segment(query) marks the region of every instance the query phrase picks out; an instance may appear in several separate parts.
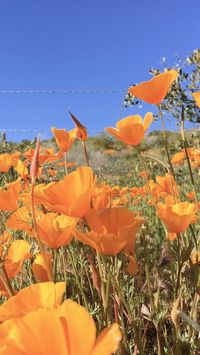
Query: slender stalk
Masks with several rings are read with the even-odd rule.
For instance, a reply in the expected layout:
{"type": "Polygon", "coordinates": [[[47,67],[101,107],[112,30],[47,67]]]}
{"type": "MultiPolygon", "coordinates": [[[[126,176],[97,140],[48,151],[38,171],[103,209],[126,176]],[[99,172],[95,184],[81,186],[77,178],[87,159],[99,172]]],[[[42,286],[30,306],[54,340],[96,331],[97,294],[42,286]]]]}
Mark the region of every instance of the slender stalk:
{"type": "Polygon", "coordinates": [[[57,282],[57,278],[58,262],[59,252],[58,250],[54,250],[54,263],[53,274],[54,282],[57,282]]]}
{"type": "Polygon", "coordinates": [[[103,261],[107,274],[109,275],[115,290],[117,291],[118,296],[120,299],[128,315],[129,319],[129,321],[132,325],[134,330],[135,336],[134,335],[135,341],[135,342],[137,345],[139,350],[139,354],[144,355],[141,344],[140,345],[140,340],[138,336],[138,333],[136,325],[135,319],[131,310],[128,303],[125,298],[121,291],[121,287],[118,284],[114,276],[110,271],[105,262],[103,258],[102,260],[103,261]]]}
{"type": "Polygon", "coordinates": [[[62,261],[63,267],[64,280],[66,281],[67,279],[67,275],[66,268],[67,268],[65,264],[65,258],[64,251],[64,247],[61,247],[60,249],[60,253],[62,261]]]}
{"type": "Polygon", "coordinates": [[[156,202],[152,192],[150,186],[148,179],[148,173],[145,161],[142,155],[139,150],[135,147],[135,148],[140,159],[143,166],[143,168],[145,172],[145,178],[147,186],[149,193],[152,198],[152,200],[155,208],[156,206],[156,202]]]}
{"type": "Polygon", "coordinates": [[[47,272],[49,280],[49,281],[53,281],[53,277],[51,269],[50,270],[48,259],[47,259],[43,244],[42,243],[41,238],[40,238],[37,226],[36,217],[35,209],[34,198],[34,190],[35,184],[32,184],[31,193],[32,210],[33,222],[34,229],[36,237],[37,240],[41,251],[42,256],[43,256],[46,267],[47,272]]]}
{"type": "Polygon", "coordinates": [[[164,161],[163,161],[157,157],[147,154],[143,154],[143,158],[147,158],[148,159],[153,160],[160,164],[166,169],[169,174],[170,172],[170,168],[168,167],[166,162],[164,161]]]}
{"type": "Polygon", "coordinates": [[[151,308],[151,313],[155,314],[155,308],[154,304],[153,295],[151,288],[150,276],[147,262],[147,258],[146,241],[144,233],[143,235],[143,239],[142,237],[144,249],[145,268],[146,277],[147,281],[147,285],[150,302],[151,308]]]}
{"type": "Polygon", "coordinates": [[[73,256],[70,250],[70,248],[67,248],[67,252],[69,259],[70,259],[74,274],[75,279],[78,287],[81,293],[83,299],[84,305],[87,310],[88,311],[89,311],[88,307],[88,303],[84,292],[79,279],[78,274],[74,260],[73,256]]]}
{"type": "Polygon", "coordinates": [[[7,274],[5,269],[4,266],[1,266],[0,269],[0,279],[4,285],[6,289],[7,293],[8,291],[9,296],[13,296],[14,294],[14,292],[10,283],[10,281],[7,274]]]}
{"type": "Polygon", "coordinates": [[[161,339],[160,331],[158,323],[155,325],[156,330],[157,340],[158,351],[158,355],[163,355],[163,349],[161,339]]]}
{"type": "Polygon", "coordinates": [[[97,259],[99,271],[99,273],[101,281],[101,294],[103,306],[104,312],[104,316],[106,313],[106,298],[104,284],[104,279],[102,267],[100,255],[97,251],[96,255],[97,253],[97,259]]]}
{"type": "Polygon", "coordinates": [[[189,170],[191,182],[192,183],[195,196],[195,201],[198,207],[199,200],[198,202],[198,199],[197,190],[195,182],[192,171],[192,169],[189,157],[187,147],[188,149],[187,139],[186,141],[184,126],[184,107],[182,107],[181,122],[181,134],[184,147],[186,158],[189,170]]]}
{"type": "Polygon", "coordinates": [[[200,297],[198,293],[197,294],[197,290],[200,286],[200,274],[199,272],[197,283],[196,290],[192,305],[191,309],[191,313],[190,314],[191,318],[194,318],[197,308],[198,302],[200,297]]]}
{"type": "Polygon", "coordinates": [[[82,141],[83,149],[86,162],[87,166],[90,166],[89,162],[89,158],[88,155],[85,141],[82,141]]]}
{"type": "Polygon", "coordinates": [[[67,154],[68,153],[64,152],[64,160],[65,166],[65,170],[66,176],[68,174],[67,161],[67,154]]]}
{"type": "Polygon", "coordinates": [[[170,173],[171,181],[172,190],[173,192],[174,202],[176,202],[176,200],[174,188],[172,176],[173,176],[174,180],[175,181],[176,181],[175,176],[174,169],[171,160],[169,152],[169,148],[168,143],[166,132],[165,126],[164,119],[162,111],[159,104],[158,106],[157,104],[158,109],[162,124],[163,137],[164,141],[165,149],[168,160],[168,162],[170,169],[171,175],[170,173]]]}
{"type": "Polygon", "coordinates": [[[166,153],[168,160],[168,162],[172,176],[174,177],[174,181],[175,179],[175,175],[172,163],[171,162],[171,158],[170,158],[168,142],[166,132],[165,126],[164,119],[162,111],[159,104],[158,106],[157,104],[158,109],[162,124],[163,135],[165,148],[166,153]]]}
{"type": "Polygon", "coordinates": [[[108,275],[106,288],[105,301],[105,315],[106,323],[109,324],[109,320],[108,313],[109,304],[110,288],[110,275],[108,275]]]}

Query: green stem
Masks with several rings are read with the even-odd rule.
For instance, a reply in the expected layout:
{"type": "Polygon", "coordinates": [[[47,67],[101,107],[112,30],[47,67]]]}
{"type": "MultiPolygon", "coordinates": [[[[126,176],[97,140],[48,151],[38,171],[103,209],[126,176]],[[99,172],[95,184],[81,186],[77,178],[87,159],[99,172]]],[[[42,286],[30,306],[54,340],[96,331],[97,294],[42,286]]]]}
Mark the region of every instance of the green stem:
{"type": "Polygon", "coordinates": [[[148,177],[148,172],[146,164],[144,159],[142,155],[139,150],[135,147],[135,148],[140,159],[144,170],[145,172],[145,178],[147,186],[149,193],[152,198],[153,204],[154,202],[154,207],[156,207],[156,202],[154,198],[153,194],[150,187],[149,181],[147,175],[148,177]]]}
{"type": "Polygon", "coordinates": [[[41,251],[42,256],[43,256],[46,267],[47,272],[49,280],[50,281],[54,280],[53,279],[53,277],[51,269],[49,265],[49,262],[46,256],[46,254],[38,231],[36,219],[35,207],[34,198],[34,190],[35,184],[32,184],[31,195],[32,210],[33,224],[36,237],[37,240],[41,251]]]}
{"type": "Polygon", "coordinates": [[[75,264],[74,259],[71,252],[69,248],[67,248],[67,253],[72,265],[73,270],[75,279],[78,287],[81,293],[83,299],[84,305],[87,310],[88,311],[89,311],[88,306],[87,300],[85,294],[83,290],[79,279],[77,270],[75,264]]]}
{"type": "Polygon", "coordinates": [[[4,266],[1,266],[0,269],[0,278],[5,287],[7,292],[8,292],[9,296],[13,296],[14,294],[14,292],[11,285],[7,274],[4,266]]]}
{"type": "Polygon", "coordinates": [[[85,158],[87,166],[90,166],[89,161],[88,155],[86,147],[86,145],[85,141],[82,141],[84,153],[85,158]]]}
{"type": "Polygon", "coordinates": [[[168,160],[168,162],[170,169],[171,175],[170,173],[171,179],[172,190],[173,192],[174,202],[176,202],[174,187],[173,182],[172,175],[174,179],[176,182],[175,175],[173,167],[170,156],[169,151],[168,141],[167,138],[165,126],[164,119],[162,111],[160,107],[160,105],[157,105],[161,120],[162,124],[163,137],[164,141],[165,149],[168,160]]]}
{"type": "Polygon", "coordinates": [[[65,172],[67,176],[68,174],[67,161],[67,154],[68,153],[64,152],[64,158],[65,168],[65,172]]]}
{"type": "Polygon", "coordinates": [[[195,182],[192,171],[192,169],[188,153],[187,149],[188,147],[187,141],[185,136],[184,123],[184,107],[182,107],[181,122],[181,134],[184,147],[186,158],[189,170],[191,182],[192,183],[195,196],[195,201],[198,207],[199,200],[198,202],[198,199],[197,190],[195,182]]]}
{"type": "Polygon", "coordinates": [[[59,251],[58,250],[54,250],[54,261],[53,276],[55,284],[57,281],[57,275],[58,263],[58,259],[59,253],[58,255],[59,251]]]}
{"type": "Polygon", "coordinates": [[[99,273],[101,281],[101,294],[103,306],[104,312],[104,316],[106,313],[106,298],[104,284],[104,279],[102,267],[100,255],[97,251],[96,255],[97,253],[97,259],[99,271],[99,273]]]}
{"type": "Polygon", "coordinates": [[[169,167],[168,167],[166,162],[164,161],[163,161],[157,157],[147,154],[143,154],[143,157],[149,159],[153,160],[160,164],[166,169],[169,174],[170,172],[170,171],[169,167]]]}

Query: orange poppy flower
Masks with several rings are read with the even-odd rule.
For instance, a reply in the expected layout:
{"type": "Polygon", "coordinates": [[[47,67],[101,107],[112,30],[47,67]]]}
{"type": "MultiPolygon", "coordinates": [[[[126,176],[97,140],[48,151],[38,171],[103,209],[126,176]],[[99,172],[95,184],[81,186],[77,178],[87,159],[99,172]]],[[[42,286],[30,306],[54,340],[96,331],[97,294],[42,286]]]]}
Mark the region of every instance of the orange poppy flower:
{"type": "MultiPolygon", "coordinates": [[[[56,154],[54,152],[53,148],[50,148],[42,150],[40,148],[39,155],[38,159],[39,165],[43,165],[43,164],[52,162],[56,161],[62,157],[62,153],[60,152],[56,154]]],[[[27,150],[23,155],[29,162],[31,162],[33,158],[34,152],[35,150],[31,148],[32,149],[27,150]]]]}
{"type": "Polygon", "coordinates": [[[11,318],[21,317],[30,312],[39,308],[43,308],[48,309],[58,305],[62,302],[62,298],[66,288],[66,283],[64,282],[55,283],[51,282],[45,282],[41,283],[33,284],[23,289],[9,299],[0,306],[0,321],[1,323],[11,318]]]}
{"type": "Polygon", "coordinates": [[[167,235],[167,239],[171,240],[171,241],[176,239],[177,238],[177,234],[173,232],[168,232],[167,235]]]}
{"type": "Polygon", "coordinates": [[[54,136],[57,144],[61,152],[64,153],[68,151],[71,147],[72,144],[74,140],[71,134],[67,130],[63,129],[57,129],[54,127],[51,128],[51,129],[54,136]]]}
{"type": "Polygon", "coordinates": [[[0,234],[0,245],[4,245],[9,241],[11,240],[12,236],[9,232],[5,230],[1,236],[0,234]]]}
{"type": "Polygon", "coordinates": [[[96,329],[95,324],[92,318],[84,308],[71,300],[67,300],[61,305],[51,310],[40,309],[30,312],[23,317],[8,320],[0,325],[0,351],[2,355],[14,355],[12,354],[23,355],[25,354],[34,355],[38,354],[43,355],[53,355],[57,354],[62,355],[110,355],[117,350],[121,339],[121,333],[117,324],[113,324],[102,332],[96,340],[96,329]]]}
{"type": "Polygon", "coordinates": [[[192,165],[194,168],[198,168],[196,167],[200,166],[200,149],[198,148],[188,148],[189,152],[188,152],[190,159],[192,161],[192,165]]]}
{"type": "Polygon", "coordinates": [[[169,70],[154,77],[148,81],[144,82],[141,83],[135,86],[130,87],[128,90],[129,93],[138,98],[148,103],[157,105],[161,103],[165,97],[174,81],[177,79],[178,75],[177,71],[173,70],[169,70]]]}
{"type": "Polygon", "coordinates": [[[194,191],[189,191],[191,192],[186,193],[186,197],[190,199],[191,200],[195,200],[195,195],[194,191]]]}
{"type": "Polygon", "coordinates": [[[185,152],[186,151],[182,150],[181,151],[173,155],[173,156],[171,160],[171,161],[173,164],[177,164],[178,165],[183,163],[185,158],[185,152]]]}
{"type": "Polygon", "coordinates": [[[190,258],[191,258],[192,263],[194,264],[198,263],[199,265],[200,261],[200,251],[194,250],[191,254],[190,258]]]}
{"type": "Polygon", "coordinates": [[[32,270],[35,277],[39,282],[45,282],[49,281],[49,271],[50,269],[51,274],[52,272],[52,256],[50,253],[46,253],[45,256],[46,260],[44,260],[44,256],[41,254],[37,254],[32,265],[32,270]],[[49,270],[48,269],[47,271],[47,263],[48,263],[49,270]]]}
{"type": "Polygon", "coordinates": [[[200,91],[196,91],[198,92],[192,93],[192,95],[195,101],[197,106],[198,106],[199,109],[200,107],[200,91]]]}
{"type": "Polygon", "coordinates": [[[111,186],[104,184],[98,184],[100,185],[96,185],[92,193],[92,204],[93,208],[97,211],[107,208],[111,206],[111,198],[114,196],[113,191],[111,186]]]}
{"type": "Polygon", "coordinates": [[[18,204],[17,202],[19,198],[19,194],[21,189],[21,178],[18,178],[17,180],[11,183],[6,184],[4,188],[0,188],[0,209],[1,209],[5,211],[12,211],[17,209],[18,208],[18,204]]]}
{"type": "Polygon", "coordinates": [[[146,171],[144,170],[140,172],[139,171],[138,176],[139,176],[143,178],[143,179],[147,179],[149,177],[149,173],[146,171]]]}
{"type": "Polygon", "coordinates": [[[142,140],[146,131],[149,127],[153,119],[152,113],[148,112],[145,117],[143,123],[140,115],[130,116],[128,116],[120,120],[116,123],[116,128],[110,127],[106,128],[106,131],[112,135],[119,140],[129,145],[138,145],[142,140]]]}
{"type": "Polygon", "coordinates": [[[79,167],[77,170],[65,176],[63,180],[58,182],[54,182],[42,187],[41,189],[38,188],[35,192],[35,202],[42,204],[49,210],[70,216],[75,217],[83,217],[90,207],[91,202],[92,190],[95,184],[95,180],[92,169],[88,167],[79,167]]]}
{"type": "Polygon", "coordinates": [[[95,249],[96,251],[106,255],[114,255],[118,253],[125,248],[133,252],[134,248],[135,236],[139,228],[143,222],[143,219],[135,217],[135,215],[129,210],[125,208],[120,207],[118,208],[110,208],[97,212],[93,209],[89,210],[85,217],[85,219],[90,229],[90,232],[84,232],[77,230],[74,233],[75,238],[88,245],[95,249]]]}
{"type": "Polygon", "coordinates": [[[8,172],[10,168],[10,167],[14,166],[17,162],[21,154],[21,153],[17,151],[11,154],[6,153],[2,154],[0,154],[0,171],[3,172],[8,172]]]}
{"type": "Polygon", "coordinates": [[[77,221],[75,218],[63,215],[58,215],[55,213],[49,213],[41,215],[40,216],[37,221],[37,226],[39,234],[40,237],[44,244],[45,244],[51,248],[58,248],[63,245],[67,245],[72,240],[73,236],[73,231],[75,227],[77,221]]]}
{"type": "Polygon", "coordinates": [[[168,173],[166,173],[165,176],[156,176],[156,180],[160,188],[162,193],[171,195],[175,194],[175,196],[178,196],[178,191],[176,183],[173,177],[173,176],[168,173]]]}
{"type": "MultiPolygon", "coordinates": [[[[195,148],[191,147],[192,148],[187,148],[187,152],[192,165],[195,168],[199,166],[200,164],[200,150],[199,148],[195,148]]],[[[181,151],[175,154],[172,158],[172,163],[175,164],[182,164],[186,158],[185,150],[182,149],[181,151]]]]}
{"type": "Polygon", "coordinates": [[[77,118],[69,111],[69,113],[71,117],[72,120],[76,126],[76,128],[72,130],[71,131],[72,136],[73,136],[82,141],[86,141],[88,137],[87,130],[87,128],[83,126],[77,118]]]}
{"type": "Polygon", "coordinates": [[[65,164],[65,162],[59,162],[56,164],[59,168],[61,166],[65,166],[66,164],[66,168],[69,169],[77,165],[77,163],[75,162],[69,162],[65,164]]]}
{"type": "Polygon", "coordinates": [[[32,255],[30,252],[31,245],[26,241],[24,240],[14,240],[10,246],[9,246],[7,254],[4,261],[4,266],[7,274],[10,279],[19,273],[24,261],[30,258],[32,255]]]}
{"type": "Polygon", "coordinates": [[[163,204],[159,203],[157,206],[157,214],[159,217],[165,224],[169,231],[178,234],[184,232],[188,227],[193,220],[195,216],[196,211],[196,207],[194,204],[186,202],[178,202],[180,203],[172,204],[163,204]]]}
{"type": "Polygon", "coordinates": [[[18,159],[15,165],[14,164],[14,168],[22,179],[26,180],[28,177],[28,173],[27,162],[21,161],[23,160],[18,159]]]}
{"type": "Polygon", "coordinates": [[[58,171],[56,169],[50,168],[49,168],[47,172],[47,175],[51,177],[53,177],[57,175],[58,171]]]}
{"type": "MultiPolygon", "coordinates": [[[[29,236],[33,236],[35,234],[34,230],[32,217],[32,213],[31,209],[26,206],[24,206],[22,207],[17,209],[10,217],[7,221],[6,224],[7,227],[14,230],[21,230],[26,231],[29,236]]],[[[36,209],[36,216],[38,216],[42,213],[36,209]]]]}

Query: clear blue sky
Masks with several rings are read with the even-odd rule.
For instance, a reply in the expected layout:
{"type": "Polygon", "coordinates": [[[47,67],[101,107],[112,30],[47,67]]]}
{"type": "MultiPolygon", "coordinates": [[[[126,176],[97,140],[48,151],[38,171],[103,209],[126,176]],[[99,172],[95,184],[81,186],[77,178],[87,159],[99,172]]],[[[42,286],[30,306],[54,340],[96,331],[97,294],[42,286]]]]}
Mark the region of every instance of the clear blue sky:
{"type": "MultiPolygon", "coordinates": [[[[200,0],[142,0],[138,1],[128,0],[1,0],[0,5],[0,89],[75,89],[102,88],[125,89],[133,82],[139,82],[149,78],[148,70],[151,66],[158,67],[161,57],[165,56],[169,65],[175,63],[175,53],[184,57],[189,51],[199,47],[200,43],[200,0]]],[[[47,130],[54,125],[58,128],[71,128],[72,126],[67,114],[68,108],[86,125],[91,133],[102,131],[104,127],[114,125],[118,118],[123,99],[123,93],[115,94],[92,94],[50,95],[44,94],[4,95],[0,94],[0,128],[36,129],[47,130]]],[[[138,108],[123,111],[124,116],[131,113],[138,114],[138,108]]],[[[20,138],[32,137],[33,135],[20,134],[20,138]]],[[[18,138],[17,134],[8,136],[18,138]]],[[[159,128],[157,122],[153,128],[159,128]]],[[[47,131],[44,136],[49,136],[47,131]]],[[[151,106],[146,109],[151,110],[151,106]]]]}

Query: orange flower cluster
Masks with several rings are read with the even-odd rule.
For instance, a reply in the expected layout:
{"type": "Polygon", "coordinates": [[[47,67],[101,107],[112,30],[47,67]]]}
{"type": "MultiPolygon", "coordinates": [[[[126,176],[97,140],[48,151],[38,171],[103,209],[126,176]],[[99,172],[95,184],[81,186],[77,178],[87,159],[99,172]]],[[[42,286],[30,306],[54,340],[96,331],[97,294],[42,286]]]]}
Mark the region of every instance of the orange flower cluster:
{"type": "MultiPolygon", "coordinates": [[[[173,196],[177,197],[178,199],[178,188],[174,179],[172,175],[168,173],[167,173],[163,176],[156,176],[156,183],[153,179],[148,179],[148,183],[150,188],[151,196],[149,197],[153,197],[155,201],[164,200],[165,198],[169,198],[173,196]]],[[[141,187],[134,187],[130,189],[132,194],[132,196],[145,196],[149,195],[149,190],[147,184],[145,184],[141,187]]]]}
{"type": "MultiPolygon", "coordinates": [[[[7,174],[11,168],[15,170],[16,181],[6,181],[0,188],[0,207],[3,218],[0,240],[0,295],[9,299],[0,306],[0,353],[4,355],[14,354],[23,355],[47,354],[74,355],[109,355],[118,350],[121,334],[117,323],[112,324],[96,337],[96,325],[86,309],[69,299],[65,300],[66,282],[55,282],[66,278],[68,259],[71,254],[70,250],[76,245],[82,250],[92,249],[92,253],[89,257],[92,271],[103,306],[106,317],[106,305],[104,291],[104,275],[99,282],[98,278],[102,270],[107,274],[107,259],[111,260],[113,273],[115,268],[117,254],[121,253],[127,272],[133,276],[138,274],[139,266],[135,257],[136,239],[142,225],[147,222],[140,212],[133,212],[139,201],[147,197],[148,203],[154,205],[157,216],[165,226],[170,240],[176,239],[177,234],[184,233],[191,223],[197,223],[198,201],[196,204],[180,200],[180,188],[176,183],[176,177],[169,171],[163,176],[157,176],[151,180],[150,173],[144,170],[138,174],[138,179],[143,181],[143,186],[122,187],[118,185],[112,186],[98,181],[91,167],[75,167],[75,162],[67,162],[67,154],[76,139],[82,142],[87,162],[89,166],[86,148],[87,130],[70,111],[70,116],[76,127],[70,131],[51,127],[59,152],[55,153],[53,148],[41,149],[38,138],[36,149],[28,149],[23,155],[19,152],[0,154],[0,171],[7,174]],[[66,174],[62,179],[58,179],[58,171],[61,166],[65,167],[66,174]],[[99,275],[92,261],[95,254],[99,264],[99,275]],[[30,275],[26,275],[26,268],[30,269],[30,275]],[[33,281],[36,283],[23,288],[33,281]],[[68,173],[71,168],[76,169],[68,173]]],[[[106,128],[107,132],[124,143],[138,148],[153,120],[152,112],[147,112],[143,121],[140,115],[132,115],[117,121],[116,128],[110,127],[106,128]]],[[[148,103],[158,105],[162,102],[178,75],[174,69],[158,75],[149,81],[129,88],[129,93],[148,103]]],[[[192,167],[197,168],[200,164],[200,148],[186,148],[192,167]]],[[[186,159],[185,150],[181,151],[172,157],[172,164],[180,164],[186,159]]],[[[195,250],[191,256],[191,260],[194,264],[199,262],[199,253],[195,250]]],[[[187,196],[191,200],[197,197],[192,190],[187,196]]],[[[73,276],[77,276],[77,271],[72,257],[73,276]]],[[[194,93],[194,98],[198,105],[199,93],[194,93]]],[[[110,284],[106,284],[109,292],[110,284]]]]}
{"type": "MultiPolygon", "coordinates": [[[[187,148],[188,157],[189,157],[192,167],[197,168],[200,166],[200,148],[195,148],[191,147],[193,148],[187,148]]],[[[186,156],[185,151],[183,148],[181,151],[173,155],[172,160],[171,160],[173,164],[178,165],[183,164],[186,159],[186,156]]]]}

